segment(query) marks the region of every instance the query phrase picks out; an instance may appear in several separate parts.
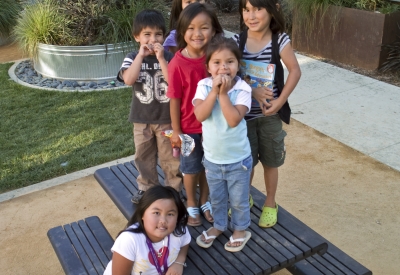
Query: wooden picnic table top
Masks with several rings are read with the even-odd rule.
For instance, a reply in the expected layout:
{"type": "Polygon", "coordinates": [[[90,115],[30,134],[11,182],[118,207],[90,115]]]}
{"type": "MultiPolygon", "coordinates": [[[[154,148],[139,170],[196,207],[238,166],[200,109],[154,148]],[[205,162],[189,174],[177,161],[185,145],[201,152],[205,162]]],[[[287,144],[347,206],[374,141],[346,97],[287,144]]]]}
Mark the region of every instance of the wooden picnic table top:
{"type": "MultiPolygon", "coordinates": [[[[321,255],[326,252],[328,245],[325,239],[321,237],[314,231],[288,212],[281,206],[279,206],[278,222],[273,228],[262,228],[258,227],[258,221],[265,198],[264,194],[252,187],[251,191],[254,201],[254,205],[251,209],[251,224],[248,230],[252,232],[252,237],[242,251],[234,253],[229,252],[224,249],[224,244],[228,241],[232,231],[226,231],[218,237],[210,248],[206,249],[199,247],[195,242],[196,237],[213,225],[203,218],[203,225],[196,227],[188,227],[192,238],[187,258],[188,267],[184,269],[186,274],[215,274],[219,275],[240,274],[269,274],[290,266],[317,253],[321,255]]],[[[94,175],[97,180],[125,217],[129,219],[137,206],[131,202],[131,197],[138,190],[136,179],[139,174],[133,161],[97,170],[94,175]]],[[[163,185],[163,172],[158,165],[159,180],[163,185]]]]}

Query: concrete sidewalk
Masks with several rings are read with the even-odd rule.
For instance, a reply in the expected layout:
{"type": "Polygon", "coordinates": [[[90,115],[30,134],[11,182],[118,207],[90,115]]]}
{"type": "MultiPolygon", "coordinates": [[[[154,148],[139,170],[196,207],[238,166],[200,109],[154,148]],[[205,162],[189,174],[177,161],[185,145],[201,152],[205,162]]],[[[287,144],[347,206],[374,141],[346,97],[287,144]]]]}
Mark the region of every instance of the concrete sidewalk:
{"type": "Polygon", "coordinates": [[[312,128],[357,150],[395,169],[400,172],[400,88],[323,62],[302,55],[296,54],[302,71],[302,76],[295,90],[289,99],[292,108],[293,118],[312,128]]]}

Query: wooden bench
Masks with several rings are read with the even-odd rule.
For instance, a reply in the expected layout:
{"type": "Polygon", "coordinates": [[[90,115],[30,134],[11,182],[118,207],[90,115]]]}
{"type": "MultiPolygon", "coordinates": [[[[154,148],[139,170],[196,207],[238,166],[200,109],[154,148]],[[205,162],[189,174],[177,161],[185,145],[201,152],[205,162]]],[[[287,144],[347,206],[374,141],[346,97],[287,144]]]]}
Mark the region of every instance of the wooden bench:
{"type": "Polygon", "coordinates": [[[98,217],[94,216],[82,220],[50,229],[47,234],[66,275],[84,275],[88,274],[99,275],[104,273],[105,268],[112,257],[111,248],[114,242],[114,241],[98,217]]]}

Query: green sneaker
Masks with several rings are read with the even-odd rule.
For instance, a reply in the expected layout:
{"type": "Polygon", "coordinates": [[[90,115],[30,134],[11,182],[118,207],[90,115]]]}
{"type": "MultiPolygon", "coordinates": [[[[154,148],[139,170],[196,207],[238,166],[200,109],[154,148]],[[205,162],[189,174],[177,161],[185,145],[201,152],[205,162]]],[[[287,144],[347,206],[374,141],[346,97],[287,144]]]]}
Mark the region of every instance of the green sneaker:
{"type": "Polygon", "coordinates": [[[268,206],[263,206],[262,213],[260,217],[259,224],[260,227],[267,228],[274,226],[277,222],[278,204],[276,204],[275,208],[267,207],[268,206]]]}

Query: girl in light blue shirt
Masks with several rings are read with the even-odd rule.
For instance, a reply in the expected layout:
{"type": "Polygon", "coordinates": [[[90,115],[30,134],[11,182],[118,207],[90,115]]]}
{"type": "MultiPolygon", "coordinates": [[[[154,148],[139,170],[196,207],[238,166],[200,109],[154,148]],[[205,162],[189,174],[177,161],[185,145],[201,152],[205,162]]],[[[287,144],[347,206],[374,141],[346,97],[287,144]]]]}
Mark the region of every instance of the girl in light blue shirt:
{"type": "Polygon", "coordinates": [[[211,76],[200,81],[193,101],[195,107],[194,112],[197,119],[202,123],[204,158],[204,166],[206,170],[206,175],[210,191],[210,197],[214,219],[214,225],[199,236],[196,241],[199,246],[206,248],[210,247],[215,239],[223,232],[228,229],[228,200],[232,210],[230,225],[234,231],[230,239],[225,245],[225,250],[233,252],[240,251],[251,237],[251,233],[245,230],[250,226],[249,183],[252,166],[252,159],[250,146],[247,136],[247,128],[244,116],[250,110],[251,102],[251,87],[237,75],[239,70],[240,50],[233,40],[221,37],[216,37],[211,41],[206,53],[206,61],[207,69],[211,76]]]}

